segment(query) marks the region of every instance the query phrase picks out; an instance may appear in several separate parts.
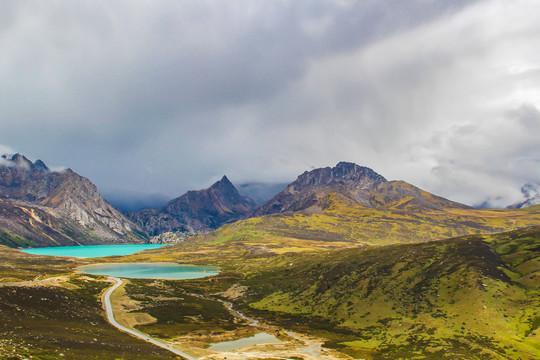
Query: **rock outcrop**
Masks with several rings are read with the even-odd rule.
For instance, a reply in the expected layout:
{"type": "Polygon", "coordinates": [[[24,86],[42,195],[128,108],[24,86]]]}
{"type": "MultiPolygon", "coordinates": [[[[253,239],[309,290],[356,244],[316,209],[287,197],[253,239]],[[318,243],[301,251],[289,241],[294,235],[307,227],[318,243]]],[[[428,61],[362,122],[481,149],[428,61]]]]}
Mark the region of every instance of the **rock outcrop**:
{"type": "Polygon", "coordinates": [[[369,205],[369,200],[370,191],[379,185],[387,181],[384,177],[378,174],[369,168],[346,162],[340,162],[334,168],[327,167],[304,172],[294,182],[255,212],[256,216],[305,210],[318,205],[320,200],[332,193],[339,193],[348,197],[361,204],[369,205]]]}
{"type": "Polygon", "coordinates": [[[183,195],[170,201],[160,210],[149,209],[128,213],[128,217],[149,234],[153,236],[166,232],[183,232],[200,233],[215,229],[226,223],[241,219],[252,212],[257,206],[253,200],[240,194],[233,184],[225,176],[209,188],[197,191],[190,191],[183,195]]]}
{"type": "Polygon", "coordinates": [[[86,178],[79,175],[70,169],[58,172],[52,171],[39,159],[34,164],[20,153],[11,156],[3,155],[0,162],[0,228],[7,234],[29,240],[25,245],[44,246],[141,242],[147,240],[140,228],[111,206],[100,194],[96,186],[86,178]]]}
{"type": "Polygon", "coordinates": [[[348,202],[363,206],[376,208],[388,206],[400,206],[415,207],[415,209],[437,209],[443,207],[469,208],[465,206],[431,194],[403,181],[388,181],[382,176],[369,168],[346,162],[340,162],[334,167],[319,168],[302,174],[284,190],[255,212],[256,216],[303,211],[304,212],[321,212],[327,205],[327,200],[331,194],[337,194],[343,202],[348,202]]]}

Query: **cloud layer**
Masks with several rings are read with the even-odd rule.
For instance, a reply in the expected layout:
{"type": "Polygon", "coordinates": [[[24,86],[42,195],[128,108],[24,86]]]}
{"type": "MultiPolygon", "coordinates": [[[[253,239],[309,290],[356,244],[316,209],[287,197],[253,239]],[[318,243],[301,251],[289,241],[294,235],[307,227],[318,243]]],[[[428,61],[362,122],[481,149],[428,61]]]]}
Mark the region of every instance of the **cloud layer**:
{"type": "Polygon", "coordinates": [[[66,165],[92,179],[105,193],[118,189],[176,196],[187,190],[205,187],[225,173],[234,181],[290,181],[307,168],[333,165],[342,159],[369,166],[389,179],[403,179],[440,195],[472,205],[488,200],[495,206],[505,206],[521,198],[519,187],[526,182],[540,181],[540,51],[536,45],[540,30],[536,16],[540,11],[537,1],[410,1],[258,1],[247,4],[243,1],[97,1],[82,3],[62,0],[53,2],[5,1],[0,6],[0,138],[0,150],[15,150],[54,165],[66,165]]]}

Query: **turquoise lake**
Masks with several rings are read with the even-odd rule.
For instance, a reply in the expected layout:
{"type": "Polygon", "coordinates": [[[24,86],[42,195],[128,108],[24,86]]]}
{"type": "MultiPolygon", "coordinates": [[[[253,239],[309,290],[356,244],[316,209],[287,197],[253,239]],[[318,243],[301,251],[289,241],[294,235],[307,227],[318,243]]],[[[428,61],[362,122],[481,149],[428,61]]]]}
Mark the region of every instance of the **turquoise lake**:
{"type": "Polygon", "coordinates": [[[66,256],[88,258],[111,256],[115,255],[116,256],[128,255],[140,251],[159,248],[166,245],[162,244],[132,244],[128,245],[99,245],[79,246],[57,247],[22,249],[21,251],[31,254],[57,256],[66,256]]]}
{"type": "Polygon", "coordinates": [[[82,266],[77,269],[81,272],[96,275],[108,275],[123,278],[150,279],[167,279],[171,280],[200,278],[217,275],[220,270],[216,267],[188,265],[172,263],[108,263],[106,264],[99,264],[82,266]]]}

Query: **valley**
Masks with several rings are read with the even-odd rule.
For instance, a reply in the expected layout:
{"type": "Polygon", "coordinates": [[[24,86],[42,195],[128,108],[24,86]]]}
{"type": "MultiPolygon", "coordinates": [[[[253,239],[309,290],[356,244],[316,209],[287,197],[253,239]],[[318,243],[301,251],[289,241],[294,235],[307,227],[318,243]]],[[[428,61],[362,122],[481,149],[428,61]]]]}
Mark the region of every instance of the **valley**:
{"type": "MultiPolygon", "coordinates": [[[[134,328],[158,340],[172,343],[181,350],[205,359],[280,359],[283,348],[267,345],[237,351],[232,354],[213,354],[206,349],[210,343],[246,337],[257,331],[272,333],[287,343],[287,351],[297,351],[297,358],[311,359],[310,355],[302,352],[306,345],[300,345],[287,332],[293,332],[321,344],[329,359],[395,359],[399,358],[444,359],[534,359],[538,352],[539,264],[540,227],[530,227],[521,230],[493,235],[475,235],[424,243],[303,252],[288,252],[280,255],[252,258],[239,251],[235,257],[213,263],[221,266],[222,272],[214,277],[181,281],[161,280],[128,280],[113,302],[116,314],[134,328]],[[229,310],[224,304],[229,302],[246,316],[257,319],[257,325],[229,310]]],[[[36,314],[24,321],[24,334],[34,334],[42,325],[44,314],[38,318],[30,298],[63,298],[66,305],[81,306],[81,297],[87,300],[85,314],[103,318],[99,297],[110,284],[105,276],[71,275],[75,266],[92,261],[83,259],[38,257],[24,254],[15,262],[12,256],[5,257],[3,263],[25,270],[3,286],[3,316],[16,318],[16,306],[27,314],[36,314]],[[64,278],[56,284],[31,282],[37,277],[42,278],[60,275],[64,278]],[[25,300],[6,297],[6,291],[16,294],[25,291],[25,300]]],[[[162,256],[158,249],[121,258],[111,258],[110,261],[156,260],[162,256]]],[[[16,325],[5,330],[16,346],[29,346],[16,325]]],[[[61,328],[74,329],[69,317],[54,323],[61,328]]],[[[34,345],[36,355],[46,353],[37,341],[34,345]]],[[[50,353],[61,350],[65,345],[56,341],[50,353]]],[[[74,355],[85,350],[69,347],[74,355]]]]}
{"type": "MultiPolygon", "coordinates": [[[[370,169],[350,163],[340,163],[332,168],[316,169],[305,173],[256,211],[225,177],[208,189],[190,193],[170,202],[146,225],[123,220],[142,235],[136,241],[148,241],[144,228],[172,216],[171,207],[180,214],[169,225],[184,219],[190,235],[180,232],[167,235],[182,238],[178,243],[123,256],[84,258],[31,255],[0,244],[0,319],[5,326],[0,330],[0,357],[8,359],[156,359],[193,358],[209,360],[246,359],[344,360],[349,359],[383,360],[400,359],[535,359],[540,352],[540,206],[515,209],[477,209],[433,195],[403,181],[389,181],[370,169]],[[93,264],[158,262],[220,267],[218,275],[197,279],[132,279],[112,280],[106,275],[81,274],[78,267],[93,264]],[[228,351],[212,351],[212,344],[249,338],[257,334],[275,339],[276,343],[252,345],[228,351]],[[192,206],[187,214],[177,210],[192,206]],[[203,233],[195,225],[206,224],[203,233]]],[[[13,247],[37,243],[12,227],[2,228],[4,244],[13,247]]],[[[55,209],[44,206],[47,201],[5,199],[6,204],[39,208],[60,219],[55,209]]],[[[15,173],[29,189],[44,182],[42,174],[15,173]],[[37,183],[27,179],[37,175],[37,183]]],[[[17,218],[27,229],[45,216],[36,211],[17,218]]],[[[65,206],[73,208],[88,192],[78,191],[65,206]]],[[[117,229],[123,243],[131,239],[117,229]]],[[[86,223],[86,231],[97,229],[86,223]]],[[[162,231],[175,230],[167,224],[162,231]]],[[[18,185],[9,189],[13,196],[18,185]]],[[[52,220],[46,226],[56,229],[52,220]]],[[[94,217],[86,205],[87,216],[94,217]]]]}
{"type": "Polygon", "coordinates": [[[408,0],[367,1],[121,0],[73,1],[0,0],[0,360],[540,360],[540,46],[540,0],[408,0]]]}

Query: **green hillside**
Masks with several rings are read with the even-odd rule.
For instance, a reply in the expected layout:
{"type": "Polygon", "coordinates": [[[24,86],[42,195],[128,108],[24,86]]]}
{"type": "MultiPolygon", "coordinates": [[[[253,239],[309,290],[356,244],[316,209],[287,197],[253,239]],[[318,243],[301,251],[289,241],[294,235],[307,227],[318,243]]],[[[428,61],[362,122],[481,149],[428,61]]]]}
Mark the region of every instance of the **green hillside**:
{"type": "Polygon", "coordinates": [[[399,243],[417,243],[474,234],[489,234],[512,230],[540,224],[540,206],[517,210],[460,208],[456,207],[442,208],[423,207],[417,198],[402,198],[396,201],[382,202],[378,208],[365,207],[352,203],[339,194],[332,194],[321,202],[323,206],[320,211],[273,215],[252,218],[225,225],[212,232],[194,237],[177,246],[153,251],[164,260],[184,259],[188,261],[198,261],[225,264],[229,261],[259,257],[269,257],[288,252],[317,251],[331,249],[361,247],[367,245],[387,245],[399,243]]]}
{"type": "Polygon", "coordinates": [[[60,359],[145,359],[165,360],[173,358],[170,353],[119,331],[106,321],[100,301],[100,295],[110,284],[97,277],[89,277],[73,273],[76,266],[87,264],[88,260],[74,258],[31,255],[0,245],[0,359],[20,360],[27,359],[53,360],[60,359]],[[45,280],[51,277],[56,277],[51,280],[45,280]]]}
{"type": "Polygon", "coordinates": [[[256,266],[243,268],[247,278],[240,283],[250,288],[240,304],[246,311],[295,329],[315,334],[329,339],[327,344],[359,357],[370,359],[534,359],[540,352],[540,299],[539,294],[540,276],[540,228],[536,227],[492,236],[470,236],[434,242],[341,250],[300,256],[288,254],[258,262],[256,266]]]}
{"type": "MultiPolygon", "coordinates": [[[[187,337],[193,346],[204,347],[206,343],[229,336],[244,336],[252,331],[246,325],[237,323],[213,297],[223,297],[225,290],[232,287],[244,289],[240,297],[232,299],[235,307],[265,323],[315,336],[325,341],[326,346],[362,359],[535,359],[540,351],[540,227],[529,228],[493,235],[474,235],[431,242],[337,249],[314,242],[311,251],[295,251],[278,254],[260,253],[248,247],[241,251],[237,240],[212,245],[228,251],[213,261],[222,265],[222,274],[214,278],[184,281],[134,281],[126,289],[126,296],[142,303],[137,313],[147,313],[158,320],[154,323],[140,328],[162,338],[187,337]],[[205,301],[191,294],[203,294],[205,301]]],[[[3,282],[0,299],[2,330],[1,356],[7,356],[12,350],[21,355],[54,358],[61,352],[82,358],[95,358],[93,354],[123,358],[135,352],[145,358],[161,358],[168,355],[114,330],[104,320],[98,296],[107,285],[93,276],[69,275],[75,266],[87,261],[33,256],[0,246],[3,282]],[[41,286],[35,282],[11,284],[5,282],[47,277],[67,273],[55,286],[41,286]]],[[[184,245],[184,253],[173,247],[161,252],[156,250],[133,256],[109,260],[156,260],[164,258],[194,262],[208,262],[213,253],[203,250],[211,245],[184,245]]]]}

